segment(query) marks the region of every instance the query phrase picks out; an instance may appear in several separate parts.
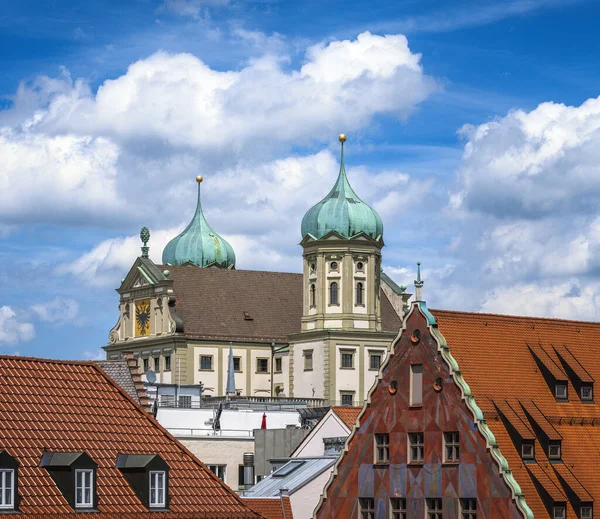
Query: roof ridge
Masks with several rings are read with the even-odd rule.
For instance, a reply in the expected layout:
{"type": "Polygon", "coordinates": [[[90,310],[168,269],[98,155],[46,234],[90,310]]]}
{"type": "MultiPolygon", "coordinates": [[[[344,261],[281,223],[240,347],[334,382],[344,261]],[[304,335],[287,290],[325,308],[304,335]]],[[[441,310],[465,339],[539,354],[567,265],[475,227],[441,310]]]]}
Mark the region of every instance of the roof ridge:
{"type": "Polygon", "coordinates": [[[53,364],[65,364],[86,366],[87,365],[94,365],[96,361],[88,360],[80,360],[58,359],[54,359],[38,357],[33,357],[17,355],[0,354],[0,360],[16,360],[34,362],[41,362],[53,364]]]}
{"type": "Polygon", "coordinates": [[[536,321],[569,324],[579,324],[591,326],[596,326],[600,325],[600,322],[594,321],[574,320],[550,317],[528,316],[509,314],[498,314],[485,312],[457,310],[431,309],[429,310],[434,314],[438,313],[456,314],[468,316],[484,317],[502,319],[511,319],[527,321],[535,320],[536,321]]]}

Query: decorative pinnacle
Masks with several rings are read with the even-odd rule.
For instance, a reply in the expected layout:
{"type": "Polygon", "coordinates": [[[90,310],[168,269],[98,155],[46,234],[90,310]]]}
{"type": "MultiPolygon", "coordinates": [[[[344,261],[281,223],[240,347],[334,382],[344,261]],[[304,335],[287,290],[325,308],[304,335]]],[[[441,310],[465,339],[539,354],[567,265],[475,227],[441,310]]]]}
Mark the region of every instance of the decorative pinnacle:
{"type": "Polygon", "coordinates": [[[417,261],[417,278],[414,282],[415,290],[415,301],[422,301],[422,288],[424,284],[424,283],[421,278],[421,273],[420,269],[421,263],[417,261]]]}
{"type": "Polygon", "coordinates": [[[197,183],[201,183],[203,181],[203,177],[201,175],[197,175],[199,176],[196,176],[196,179],[197,183]]]}
{"type": "Polygon", "coordinates": [[[141,247],[142,253],[142,257],[144,258],[148,258],[149,246],[148,248],[147,244],[150,238],[150,233],[149,229],[145,226],[141,228],[140,234],[140,238],[143,244],[142,249],[141,247]]]}
{"type": "Polygon", "coordinates": [[[421,278],[420,265],[422,264],[419,262],[417,262],[417,278],[416,282],[418,283],[422,283],[421,278]]]}
{"type": "Polygon", "coordinates": [[[339,141],[343,144],[346,140],[346,134],[343,134],[343,133],[339,135],[339,141]]]}

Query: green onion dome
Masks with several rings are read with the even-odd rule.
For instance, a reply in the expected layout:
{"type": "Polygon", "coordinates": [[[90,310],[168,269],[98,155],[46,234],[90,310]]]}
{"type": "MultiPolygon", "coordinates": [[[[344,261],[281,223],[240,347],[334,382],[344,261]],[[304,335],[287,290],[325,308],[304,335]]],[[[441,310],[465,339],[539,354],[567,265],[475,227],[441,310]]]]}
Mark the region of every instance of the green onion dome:
{"type": "Polygon", "coordinates": [[[200,187],[203,178],[199,175],[196,179],[198,184],[198,198],[196,211],[192,220],[185,230],[169,242],[163,251],[162,262],[166,265],[180,265],[190,262],[200,267],[207,267],[214,266],[231,269],[235,268],[235,254],[230,244],[218,234],[208,223],[203,213],[201,204],[200,187]]]}
{"type": "Polygon", "coordinates": [[[341,145],[341,161],[339,174],[335,184],[327,196],[308,211],[303,218],[301,226],[302,239],[310,234],[314,239],[319,239],[333,231],[349,239],[360,233],[364,233],[374,239],[380,241],[383,235],[383,225],[380,217],[377,212],[359,198],[350,185],[346,174],[344,162],[344,143],[346,138],[343,133],[339,138],[341,145]]]}

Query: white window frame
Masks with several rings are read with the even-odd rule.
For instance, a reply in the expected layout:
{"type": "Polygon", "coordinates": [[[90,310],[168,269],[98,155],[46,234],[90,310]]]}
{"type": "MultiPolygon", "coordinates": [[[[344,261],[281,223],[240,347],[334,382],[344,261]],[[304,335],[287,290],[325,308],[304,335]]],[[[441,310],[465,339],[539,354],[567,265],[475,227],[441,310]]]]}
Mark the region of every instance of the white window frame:
{"type": "Polygon", "coordinates": [[[409,464],[417,464],[422,465],[424,462],[424,433],[420,432],[409,432],[408,435],[408,456],[409,464]],[[419,455],[417,456],[413,457],[413,452],[415,452],[419,455]],[[418,449],[415,451],[413,449],[418,449]]]}
{"type": "Polygon", "coordinates": [[[458,431],[443,432],[443,457],[444,463],[458,463],[460,459],[460,435],[458,431]],[[452,450],[452,457],[448,457],[448,450],[450,447],[452,450]],[[448,441],[450,435],[452,435],[451,441],[448,441]],[[456,435],[456,441],[454,441],[454,435],[456,435]],[[457,459],[450,459],[455,456],[457,459]]]}
{"type": "Polygon", "coordinates": [[[355,368],[355,358],[356,350],[354,349],[340,349],[340,369],[349,370],[354,370],[355,368]],[[344,355],[349,355],[351,358],[351,365],[349,366],[344,366],[343,363],[344,355]]]}
{"type": "Polygon", "coordinates": [[[581,396],[581,400],[585,402],[593,402],[594,398],[593,397],[593,386],[589,385],[585,385],[581,387],[580,396],[581,396]],[[584,390],[589,390],[589,396],[584,396],[584,390]]]}
{"type": "Polygon", "coordinates": [[[360,518],[363,519],[375,519],[375,498],[366,498],[362,497],[364,498],[359,498],[360,518]]]}
{"type": "Polygon", "coordinates": [[[556,400],[563,401],[568,400],[568,384],[565,382],[557,382],[555,385],[555,396],[556,400]],[[564,388],[564,395],[563,397],[560,393],[559,395],[559,388],[564,388]]]}
{"type": "Polygon", "coordinates": [[[390,498],[390,519],[407,519],[407,509],[406,498],[390,498]]]}
{"type": "Polygon", "coordinates": [[[149,471],[149,508],[166,508],[166,471],[149,471]],[[159,481],[162,476],[162,495],[158,496],[159,491],[160,487],[159,481]],[[154,502],[152,500],[153,496],[152,493],[154,488],[156,492],[154,502]],[[160,497],[162,499],[157,499],[160,497]]]}
{"type": "Polygon", "coordinates": [[[75,508],[93,508],[94,500],[94,469],[75,469],[75,508]],[[79,487],[78,481],[78,477],[81,473],[82,477],[82,483],[79,487]],[[85,500],[86,494],[86,490],[89,490],[89,500],[85,500]],[[81,501],[78,500],[78,492],[81,488],[81,501]]]}
{"type": "Polygon", "coordinates": [[[226,478],[226,469],[227,465],[225,464],[207,464],[207,467],[220,479],[224,482],[225,482],[226,478]],[[221,471],[222,473],[222,478],[219,472],[221,471]]]}
{"type": "Polygon", "coordinates": [[[566,506],[563,504],[553,505],[553,519],[566,519],[566,506]]]}
{"type": "Polygon", "coordinates": [[[374,436],[374,464],[390,464],[390,442],[389,433],[376,433],[374,436]]]}
{"type": "Polygon", "coordinates": [[[199,370],[202,371],[214,371],[214,360],[213,355],[209,354],[200,354],[199,357],[199,370]],[[203,359],[210,359],[210,367],[208,368],[203,367],[203,359]]]}
{"type": "Polygon", "coordinates": [[[529,441],[523,441],[521,447],[521,456],[523,460],[535,460],[535,442],[529,441]],[[531,447],[531,455],[525,455],[525,451],[524,448],[526,447],[531,447]]]}
{"type": "Polygon", "coordinates": [[[15,469],[0,469],[0,509],[8,509],[10,510],[14,509],[15,481],[15,469]],[[7,489],[9,492],[9,499],[8,503],[5,499],[7,489]],[[8,484],[7,479],[7,475],[10,475],[10,485],[8,484]]]}
{"type": "Polygon", "coordinates": [[[587,505],[581,505],[580,510],[580,518],[583,519],[593,519],[593,506],[589,504],[585,504],[587,505]]]}
{"type": "Polygon", "coordinates": [[[562,458],[562,446],[560,441],[556,441],[551,443],[550,443],[548,447],[548,459],[551,460],[561,460],[562,458]],[[556,455],[551,454],[551,450],[554,446],[558,448],[558,454],[556,455]]]}

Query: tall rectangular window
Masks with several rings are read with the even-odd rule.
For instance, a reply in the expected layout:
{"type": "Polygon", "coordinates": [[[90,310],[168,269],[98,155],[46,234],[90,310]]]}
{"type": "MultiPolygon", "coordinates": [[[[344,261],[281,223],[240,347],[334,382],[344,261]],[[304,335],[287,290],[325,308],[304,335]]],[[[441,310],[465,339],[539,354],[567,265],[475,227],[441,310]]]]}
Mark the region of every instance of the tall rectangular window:
{"type": "Polygon", "coordinates": [[[424,457],[424,433],[409,433],[409,463],[416,463],[420,464],[423,463],[424,457]]]}
{"type": "Polygon", "coordinates": [[[360,519],[375,519],[375,502],[373,498],[359,498],[360,512],[360,519]]]}
{"type": "Polygon", "coordinates": [[[143,361],[143,370],[145,374],[150,368],[149,359],[149,358],[144,358],[143,361]]]}
{"type": "Polygon", "coordinates": [[[212,355],[201,355],[200,358],[200,370],[207,371],[209,371],[213,370],[213,359],[212,355]]]}
{"type": "Polygon", "coordinates": [[[8,470],[0,470],[0,509],[10,509],[14,508],[14,472],[13,468],[8,470]]]}
{"type": "Polygon", "coordinates": [[[154,371],[159,372],[160,372],[160,357],[154,357],[154,371]]]}
{"type": "Polygon", "coordinates": [[[423,385],[423,368],[422,364],[414,364],[410,366],[410,395],[409,404],[412,406],[417,406],[422,405],[423,385]]]}
{"type": "Polygon", "coordinates": [[[426,499],[426,519],[442,519],[443,515],[442,508],[442,499],[436,498],[431,499],[426,499]]]}
{"type": "Polygon", "coordinates": [[[276,357],[275,360],[275,372],[277,373],[281,373],[282,371],[282,358],[280,357],[276,357]]]}
{"type": "Polygon", "coordinates": [[[453,463],[457,463],[459,460],[459,432],[444,432],[444,462],[453,463]]]}
{"type": "Polygon", "coordinates": [[[235,372],[241,372],[241,357],[233,357],[234,371],[235,372]]]}
{"type": "Polygon", "coordinates": [[[402,498],[391,498],[390,501],[390,519],[407,519],[406,499],[402,498]]]}
{"type": "Polygon", "coordinates": [[[374,440],[375,446],[375,463],[385,464],[389,462],[389,434],[385,433],[375,434],[374,440]]]}
{"type": "Polygon", "coordinates": [[[164,508],[166,505],[165,493],[166,473],[163,471],[150,471],[150,499],[149,503],[150,507],[159,507],[164,508]]]}
{"type": "Polygon", "coordinates": [[[477,519],[477,499],[460,499],[461,513],[461,519],[477,519]]]}
{"type": "Polygon", "coordinates": [[[330,285],[330,291],[329,289],[330,295],[330,304],[333,305],[337,305],[339,304],[338,295],[338,283],[334,281],[330,285]]]}
{"type": "Polygon", "coordinates": [[[341,368],[346,369],[353,369],[354,367],[354,351],[350,350],[345,350],[347,351],[342,350],[341,353],[341,368]]]}
{"type": "Polygon", "coordinates": [[[93,507],[93,478],[94,474],[93,470],[87,469],[79,469],[75,471],[75,506],[78,508],[89,508],[93,507]]]}
{"type": "Polygon", "coordinates": [[[304,371],[312,371],[313,369],[313,352],[314,351],[310,350],[308,351],[304,351],[304,371]]]}
{"type": "Polygon", "coordinates": [[[268,364],[268,359],[266,358],[257,358],[257,366],[256,371],[259,373],[268,373],[269,369],[268,364]]]}
{"type": "Polygon", "coordinates": [[[164,358],[164,370],[166,371],[170,371],[171,369],[171,357],[170,355],[166,355],[164,358]]]}
{"type": "Polygon", "coordinates": [[[209,464],[208,467],[217,477],[223,481],[225,481],[226,469],[226,465],[209,464]]]}
{"type": "Polygon", "coordinates": [[[369,369],[372,370],[379,370],[379,369],[381,365],[382,358],[382,354],[379,352],[374,352],[369,354],[369,369]]]}

